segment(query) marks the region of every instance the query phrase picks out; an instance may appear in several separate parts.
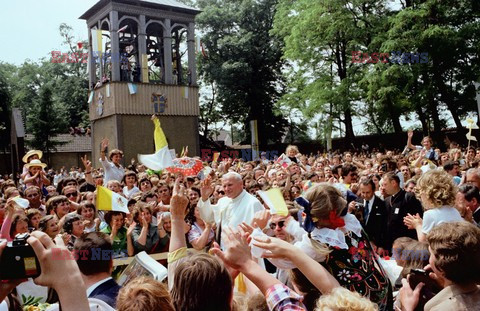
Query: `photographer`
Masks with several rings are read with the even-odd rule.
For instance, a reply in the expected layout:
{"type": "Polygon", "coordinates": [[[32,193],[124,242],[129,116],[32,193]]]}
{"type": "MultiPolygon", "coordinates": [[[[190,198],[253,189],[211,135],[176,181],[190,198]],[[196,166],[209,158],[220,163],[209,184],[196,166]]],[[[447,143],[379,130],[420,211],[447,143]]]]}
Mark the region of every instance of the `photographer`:
{"type": "MultiPolygon", "coordinates": [[[[34,279],[35,284],[54,288],[58,294],[63,311],[80,311],[89,310],[88,303],[85,291],[79,291],[79,288],[84,288],[84,284],[78,266],[74,260],[52,260],[54,250],[58,250],[67,251],[62,239],[58,237],[53,241],[44,233],[36,231],[31,234],[27,241],[33,249],[39,261],[41,269],[41,275],[34,279]]],[[[3,281],[0,284],[0,301],[3,301],[8,294],[19,284],[26,280],[23,279],[3,281]]],[[[0,259],[4,252],[7,244],[3,242],[0,245],[0,259]]]]}
{"type": "MultiPolygon", "coordinates": [[[[443,289],[425,304],[424,310],[480,310],[480,287],[477,285],[480,281],[480,229],[474,225],[466,222],[457,222],[455,223],[444,223],[437,226],[431,230],[427,236],[431,255],[429,262],[425,269],[431,271],[429,276],[439,284],[443,289]]],[[[402,306],[401,310],[414,310],[419,303],[422,289],[425,285],[422,281],[413,290],[410,286],[409,281],[402,279],[403,286],[399,293],[399,298],[401,302],[402,306]]]]}

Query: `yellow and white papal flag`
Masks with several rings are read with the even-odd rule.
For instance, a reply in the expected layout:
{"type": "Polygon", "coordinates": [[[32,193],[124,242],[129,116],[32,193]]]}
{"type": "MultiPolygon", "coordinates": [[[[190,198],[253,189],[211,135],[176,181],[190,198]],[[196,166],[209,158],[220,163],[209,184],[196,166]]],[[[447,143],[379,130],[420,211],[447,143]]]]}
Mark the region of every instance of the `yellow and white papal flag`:
{"type": "Polygon", "coordinates": [[[154,170],[160,170],[174,165],[172,157],[168,147],[167,140],[165,135],[161,127],[160,122],[157,117],[153,120],[154,124],[154,130],[155,154],[147,154],[149,155],[138,154],[138,158],[139,162],[143,164],[148,168],[154,170]]]}
{"type": "Polygon", "coordinates": [[[102,186],[98,186],[97,191],[96,206],[98,210],[109,211],[116,211],[120,212],[129,213],[128,206],[128,200],[124,197],[102,186]]]}

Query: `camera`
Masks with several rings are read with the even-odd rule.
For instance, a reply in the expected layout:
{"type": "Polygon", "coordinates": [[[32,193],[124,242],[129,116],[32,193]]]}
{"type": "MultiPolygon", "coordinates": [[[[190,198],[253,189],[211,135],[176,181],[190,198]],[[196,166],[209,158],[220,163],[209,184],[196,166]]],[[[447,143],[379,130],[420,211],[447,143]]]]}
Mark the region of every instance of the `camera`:
{"type": "Polygon", "coordinates": [[[22,234],[17,234],[14,240],[7,243],[7,245],[3,251],[0,262],[0,280],[22,279],[29,278],[35,278],[41,274],[40,264],[32,247],[27,242],[29,235],[27,232],[22,234]]]}

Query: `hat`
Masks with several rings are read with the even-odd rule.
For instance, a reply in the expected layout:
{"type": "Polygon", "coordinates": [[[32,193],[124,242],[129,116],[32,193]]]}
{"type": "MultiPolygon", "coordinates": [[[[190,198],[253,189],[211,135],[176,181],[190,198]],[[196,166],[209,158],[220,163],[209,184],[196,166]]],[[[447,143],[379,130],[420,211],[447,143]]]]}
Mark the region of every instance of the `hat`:
{"type": "Polygon", "coordinates": [[[39,160],[37,159],[32,160],[30,163],[25,164],[25,166],[28,170],[31,167],[40,167],[44,168],[48,165],[44,163],[43,163],[39,160]]]}
{"type": "Polygon", "coordinates": [[[24,163],[28,163],[28,158],[36,154],[40,158],[42,158],[43,154],[43,152],[39,150],[31,150],[27,152],[22,159],[22,160],[24,163]]]}

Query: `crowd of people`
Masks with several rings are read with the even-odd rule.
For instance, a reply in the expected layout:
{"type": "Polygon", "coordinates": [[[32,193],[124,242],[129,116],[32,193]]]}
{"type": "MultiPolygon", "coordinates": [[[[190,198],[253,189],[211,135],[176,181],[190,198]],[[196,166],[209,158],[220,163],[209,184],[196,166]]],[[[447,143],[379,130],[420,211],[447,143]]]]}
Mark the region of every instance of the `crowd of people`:
{"type": "MultiPolygon", "coordinates": [[[[332,310],[480,310],[480,150],[470,147],[464,151],[454,143],[444,152],[434,148],[431,138],[424,136],[419,147],[412,143],[413,132],[409,132],[404,152],[368,150],[311,155],[301,154],[296,146],[288,146],[284,155],[275,160],[259,159],[251,161],[229,158],[204,163],[204,174],[193,176],[151,170],[133,161],[126,167],[122,166],[123,152],[113,148],[107,155],[108,139],[102,141],[97,169],[85,155],[82,169],[53,171],[48,169],[39,150],[30,150],[23,159],[25,163],[18,184],[7,178],[0,179],[0,210],[1,238],[11,242],[19,234],[30,233],[28,240],[40,261],[41,275],[33,281],[38,285],[48,287],[47,303],[60,303],[62,310],[88,310],[88,304],[96,303],[106,310],[332,310]],[[142,276],[121,287],[114,281],[113,259],[134,256],[143,251],[149,254],[168,253],[168,261],[161,261],[169,270],[165,284],[142,276]],[[96,186],[103,186],[127,199],[129,213],[103,210],[96,202],[96,186]],[[279,188],[288,209],[287,215],[276,213],[257,193],[273,188],[279,188]],[[94,250],[108,251],[111,256],[93,259],[89,256],[77,256],[70,260],[52,260],[58,250],[90,255],[94,250]],[[400,275],[393,277],[384,264],[393,260],[401,269],[400,275]],[[28,200],[27,207],[19,204],[18,197],[28,200]]],[[[15,288],[24,280],[11,280],[1,283],[2,310],[15,310],[20,306],[15,288]]],[[[0,253],[7,246],[0,243],[0,253]]]]}

